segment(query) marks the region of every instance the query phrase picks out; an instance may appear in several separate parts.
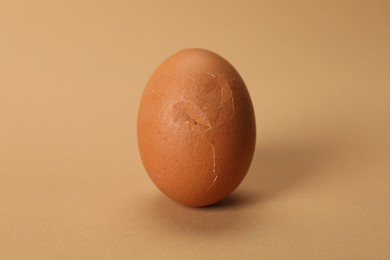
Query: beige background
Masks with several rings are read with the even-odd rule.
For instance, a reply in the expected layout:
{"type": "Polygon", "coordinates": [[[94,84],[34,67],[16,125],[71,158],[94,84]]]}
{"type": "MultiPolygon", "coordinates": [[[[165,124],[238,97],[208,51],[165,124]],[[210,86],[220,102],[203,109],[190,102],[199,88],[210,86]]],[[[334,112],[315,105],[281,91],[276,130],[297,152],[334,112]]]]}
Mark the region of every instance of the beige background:
{"type": "Polygon", "coordinates": [[[2,1],[0,5],[0,259],[308,259],[390,259],[390,1],[384,1],[148,1],[2,1]],[[258,128],[258,141],[253,163],[246,179],[229,199],[215,207],[196,209],[181,206],[164,197],[153,185],[144,171],[137,148],[135,127],[138,104],[146,81],[158,64],[174,52],[187,47],[203,47],[219,53],[235,66],[246,82],[254,103],[258,128]]]}

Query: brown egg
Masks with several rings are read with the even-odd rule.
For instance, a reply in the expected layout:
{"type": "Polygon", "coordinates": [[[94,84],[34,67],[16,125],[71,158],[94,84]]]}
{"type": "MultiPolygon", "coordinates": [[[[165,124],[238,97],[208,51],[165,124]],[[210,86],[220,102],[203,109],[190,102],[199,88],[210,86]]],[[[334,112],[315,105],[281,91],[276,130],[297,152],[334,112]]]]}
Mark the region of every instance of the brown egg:
{"type": "Polygon", "coordinates": [[[201,49],[185,49],[171,56],[158,67],[151,77],[144,90],[139,109],[138,120],[138,143],[142,160],[147,172],[154,183],[163,193],[177,202],[191,206],[206,206],[219,201],[227,196],[236,189],[246,175],[253,156],[256,139],[255,117],[250,97],[244,82],[232,65],[220,56],[210,51],[201,49]]]}

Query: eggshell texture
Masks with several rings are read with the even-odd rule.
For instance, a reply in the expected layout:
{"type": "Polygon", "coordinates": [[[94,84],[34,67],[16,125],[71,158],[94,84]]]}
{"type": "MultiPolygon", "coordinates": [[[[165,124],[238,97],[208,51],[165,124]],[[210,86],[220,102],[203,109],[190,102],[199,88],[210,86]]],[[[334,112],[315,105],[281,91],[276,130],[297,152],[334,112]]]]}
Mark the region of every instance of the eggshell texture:
{"type": "Polygon", "coordinates": [[[138,120],[138,143],[142,160],[148,174],[157,187],[169,197],[176,201],[189,206],[204,206],[212,204],[224,198],[234,191],[246,175],[253,156],[256,139],[255,117],[250,97],[246,87],[240,76],[230,63],[218,55],[210,51],[201,49],[186,49],[175,54],[163,62],[152,75],[144,90],[139,109],[138,120]]]}

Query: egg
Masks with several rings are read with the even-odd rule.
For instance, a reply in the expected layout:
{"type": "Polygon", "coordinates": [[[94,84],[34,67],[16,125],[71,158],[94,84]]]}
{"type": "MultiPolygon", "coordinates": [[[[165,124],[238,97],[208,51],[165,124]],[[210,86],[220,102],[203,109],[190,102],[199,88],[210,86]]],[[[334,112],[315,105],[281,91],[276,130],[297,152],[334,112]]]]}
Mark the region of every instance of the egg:
{"type": "Polygon", "coordinates": [[[244,82],[238,73],[230,63],[216,53],[202,49],[185,49],[174,54],[167,59],[155,70],[144,89],[139,108],[137,128],[138,144],[143,164],[149,176],[153,182],[165,195],[182,204],[197,207],[210,205],[219,201],[231,194],[239,185],[245,177],[251,163],[256,143],[256,129],[254,112],[250,96],[244,82]]]}

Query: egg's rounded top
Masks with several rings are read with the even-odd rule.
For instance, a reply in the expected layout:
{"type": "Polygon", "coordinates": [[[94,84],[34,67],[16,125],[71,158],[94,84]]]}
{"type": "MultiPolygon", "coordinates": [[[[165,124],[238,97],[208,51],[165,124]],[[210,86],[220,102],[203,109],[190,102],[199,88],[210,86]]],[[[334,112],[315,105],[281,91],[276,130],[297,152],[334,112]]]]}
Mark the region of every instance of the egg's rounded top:
{"type": "Polygon", "coordinates": [[[164,61],[152,75],[144,90],[139,109],[138,122],[138,143],[144,165],[150,177],[159,189],[169,197],[181,203],[192,206],[204,206],[217,202],[231,193],[240,183],[245,176],[252,159],[255,145],[256,135],[254,112],[249,94],[243,81],[238,73],[228,61],[213,52],[202,49],[186,49],[176,53],[164,61]]]}

